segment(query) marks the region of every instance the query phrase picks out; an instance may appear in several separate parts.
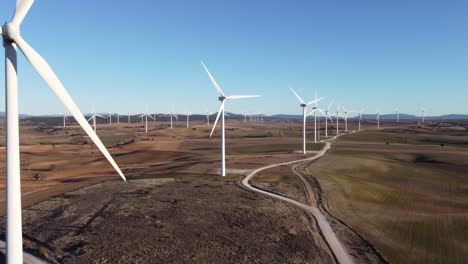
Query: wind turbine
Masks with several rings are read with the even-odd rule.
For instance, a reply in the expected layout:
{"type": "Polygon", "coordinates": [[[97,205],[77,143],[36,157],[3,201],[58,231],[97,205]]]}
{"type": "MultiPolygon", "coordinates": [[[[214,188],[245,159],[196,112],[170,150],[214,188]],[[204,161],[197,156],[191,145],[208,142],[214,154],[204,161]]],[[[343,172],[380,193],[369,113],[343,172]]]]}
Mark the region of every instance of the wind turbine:
{"type": "Polygon", "coordinates": [[[323,114],[324,115],[326,115],[323,110],[319,109],[317,103],[318,101],[317,94],[315,91],[314,104],[313,102],[314,106],[313,109],[308,115],[314,114],[314,143],[317,143],[317,112],[319,112],[323,114]]]}
{"type": "Polygon", "coordinates": [[[380,119],[381,113],[377,111],[377,115],[376,119],[377,121],[378,129],[380,129],[380,119]]]}
{"type": "Polygon", "coordinates": [[[336,135],[339,135],[339,117],[341,117],[340,112],[339,114],[340,106],[338,106],[336,113],[335,111],[336,117],[336,125],[337,123],[336,131],[336,135]]]}
{"type": "Polygon", "coordinates": [[[117,117],[117,123],[120,124],[119,113],[116,113],[117,117]]]}
{"type": "Polygon", "coordinates": [[[93,115],[86,121],[90,122],[88,121],[93,120],[93,128],[95,133],[96,131],[96,117],[98,117],[105,118],[105,117],[98,114],[97,115],[94,109],[94,106],[93,108],[93,115]]]}
{"type": "Polygon", "coordinates": [[[210,126],[210,112],[208,111],[206,112],[207,126],[210,126]]]}
{"type": "Polygon", "coordinates": [[[148,131],[148,117],[149,117],[154,120],[154,118],[149,114],[148,113],[148,106],[146,106],[146,113],[143,114],[139,117],[143,119],[144,117],[145,121],[145,133],[149,132],[148,131]]]}
{"type": "Polygon", "coordinates": [[[186,127],[189,128],[189,119],[190,113],[188,112],[186,112],[186,127]]]}
{"type": "Polygon", "coordinates": [[[425,108],[421,108],[422,114],[422,123],[425,123],[425,119],[426,109],[425,108]]]}
{"type": "Polygon", "coordinates": [[[345,121],[345,132],[348,132],[348,116],[349,112],[343,107],[342,108],[344,112],[344,114],[343,118],[345,121]]]}
{"type": "Polygon", "coordinates": [[[131,119],[130,121],[131,115],[129,112],[128,117],[128,124],[130,124],[130,123],[131,119]]]}
{"type": "Polygon", "coordinates": [[[358,112],[357,111],[358,117],[358,122],[359,126],[358,127],[358,131],[362,130],[361,129],[361,122],[363,121],[362,117],[362,113],[366,110],[364,109],[366,108],[362,109],[358,112]]]}
{"type": "Polygon", "coordinates": [[[66,120],[68,120],[68,118],[65,112],[63,115],[63,126],[65,129],[66,125],[66,120]]]}
{"type": "Polygon", "coordinates": [[[173,117],[175,117],[178,121],[178,117],[177,115],[172,112],[174,111],[171,111],[170,115],[169,113],[170,117],[170,128],[173,129],[173,117]]]}
{"type": "Polygon", "coordinates": [[[226,96],[220,87],[203,62],[201,63],[208,75],[212,83],[216,89],[219,94],[218,100],[221,102],[213,128],[210,134],[210,139],[217,125],[217,123],[221,115],[221,172],[221,176],[226,176],[225,165],[225,104],[226,100],[234,99],[238,99],[251,98],[260,97],[257,95],[238,95],[226,96]]]}
{"type": "Polygon", "coordinates": [[[110,114],[105,118],[108,119],[109,119],[109,125],[112,125],[112,113],[108,113],[110,114]]]}
{"type": "Polygon", "coordinates": [[[328,119],[330,119],[333,125],[333,120],[329,114],[330,112],[331,107],[333,104],[333,100],[328,106],[326,110],[325,108],[325,130],[326,138],[328,138],[328,119]]]}
{"type": "Polygon", "coordinates": [[[313,100],[307,103],[291,88],[290,87],[291,90],[300,102],[300,107],[302,107],[303,111],[303,152],[304,156],[307,152],[306,149],[306,124],[307,110],[307,106],[311,105],[312,104],[316,104],[317,102],[322,100],[323,98],[318,99],[316,98],[313,100]]]}
{"type": "Polygon", "coordinates": [[[396,109],[397,119],[397,123],[401,122],[400,121],[400,112],[398,108],[396,109]]]}
{"type": "Polygon", "coordinates": [[[18,0],[13,18],[3,26],[1,32],[5,49],[6,123],[6,240],[6,260],[8,264],[14,264],[23,263],[21,199],[19,136],[18,88],[17,67],[17,47],[21,50],[25,57],[49,87],[56,95],[97,146],[121,177],[125,180],[125,177],[101,141],[88,123],[83,115],[58,78],[47,63],[22,37],[20,33],[20,26],[29,10],[35,1],[32,0],[18,0]]]}

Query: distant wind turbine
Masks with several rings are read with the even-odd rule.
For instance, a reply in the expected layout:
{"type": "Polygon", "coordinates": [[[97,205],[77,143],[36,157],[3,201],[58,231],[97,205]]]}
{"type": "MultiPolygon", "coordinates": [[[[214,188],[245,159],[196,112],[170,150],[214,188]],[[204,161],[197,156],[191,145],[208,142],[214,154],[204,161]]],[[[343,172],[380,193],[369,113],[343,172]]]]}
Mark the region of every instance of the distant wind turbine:
{"type": "Polygon", "coordinates": [[[93,108],[93,115],[86,121],[90,122],[88,121],[93,120],[93,124],[94,132],[96,132],[96,117],[100,117],[105,119],[105,117],[98,114],[97,115],[94,109],[94,106],[93,108]]]}
{"type": "Polygon", "coordinates": [[[139,117],[143,119],[144,117],[145,121],[145,133],[149,132],[148,131],[148,117],[152,118],[150,119],[155,119],[149,114],[148,113],[148,104],[146,107],[146,113],[143,114],[139,117]]]}
{"type": "Polygon", "coordinates": [[[210,138],[211,138],[218,121],[221,115],[221,176],[226,176],[225,163],[225,104],[226,100],[242,99],[247,98],[251,98],[260,97],[257,95],[238,95],[226,96],[220,87],[203,62],[201,63],[208,75],[212,83],[216,89],[219,95],[218,99],[221,103],[220,107],[217,114],[213,128],[210,134],[210,138]]]}
{"type": "Polygon", "coordinates": [[[320,99],[315,98],[311,101],[307,103],[291,88],[290,87],[291,90],[300,102],[300,107],[302,107],[303,111],[303,152],[304,156],[307,152],[306,149],[306,124],[307,110],[307,106],[312,105],[310,104],[315,104],[323,99],[324,98],[318,98],[320,99]]]}
{"type": "Polygon", "coordinates": [[[66,120],[68,120],[67,114],[65,112],[63,115],[63,126],[65,129],[66,125],[66,120]]]}
{"type": "Polygon", "coordinates": [[[315,100],[313,109],[308,115],[314,114],[314,143],[317,143],[317,112],[319,112],[326,116],[325,112],[321,109],[318,108],[317,101],[318,103],[317,93],[315,93],[314,102],[315,100]]]}
{"type": "Polygon", "coordinates": [[[333,106],[333,100],[328,106],[326,110],[325,108],[325,130],[326,138],[328,138],[328,119],[330,119],[333,125],[333,120],[331,116],[330,115],[330,111],[332,104],[333,106]]]}
{"type": "Polygon", "coordinates": [[[380,118],[381,114],[378,110],[377,112],[377,117],[376,117],[378,129],[380,129],[380,118]]]}

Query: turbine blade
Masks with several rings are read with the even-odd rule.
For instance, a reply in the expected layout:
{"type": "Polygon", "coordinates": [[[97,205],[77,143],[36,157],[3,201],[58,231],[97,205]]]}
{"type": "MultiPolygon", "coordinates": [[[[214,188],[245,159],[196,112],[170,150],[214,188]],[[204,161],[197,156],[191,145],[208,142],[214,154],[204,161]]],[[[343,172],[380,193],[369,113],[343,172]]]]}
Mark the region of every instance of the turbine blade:
{"type": "Polygon", "coordinates": [[[100,117],[105,119],[107,118],[101,115],[95,114],[95,116],[100,117]]]}
{"type": "Polygon", "coordinates": [[[56,75],[47,63],[34,49],[28,45],[20,35],[14,38],[14,42],[18,45],[24,55],[41,77],[60,100],[92,140],[125,182],[126,178],[102,142],[87,121],[56,75]]]}
{"type": "Polygon", "coordinates": [[[205,69],[212,83],[215,87],[218,92],[221,96],[225,97],[225,96],[222,90],[216,81],[207,68],[203,62],[201,62],[202,65],[205,69]]]}
{"type": "Polygon", "coordinates": [[[290,89],[302,104],[305,104],[304,100],[291,88],[290,89]]]}
{"type": "Polygon", "coordinates": [[[210,134],[210,138],[211,138],[215,128],[216,128],[217,124],[217,123],[222,112],[224,112],[224,107],[225,101],[223,101],[220,106],[219,110],[217,114],[217,116],[214,123],[212,130],[210,134]]]}
{"type": "Polygon", "coordinates": [[[94,116],[92,116],[87,120],[88,122],[94,118],[94,116]]]}
{"type": "Polygon", "coordinates": [[[312,110],[307,116],[309,116],[316,112],[318,110],[316,109],[312,110]]]}
{"type": "Polygon", "coordinates": [[[32,6],[34,2],[34,0],[18,0],[16,6],[15,12],[11,22],[19,26],[23,21],[28,12],[32,6]]]}
{"type": "Polygon", "coordinates": [[[252,98],[256,98],[261,96],[258,95],[235,95],[231,96],[227,96],[226,99],[237,99],[252,98]]]}
{"type": "Polygon", "coordinates": [[[318,111],[322,114],[326,116],[326,114],[322,109],[318,109],[318,111]]]}
{"type": "Polygon", "coordinates": [[[322,97],[318,99],[315,99],[311,101],[306,104],[307,106],[313,104],[317,103],[322,100],[326,98],[324,97],[322,97]]]}

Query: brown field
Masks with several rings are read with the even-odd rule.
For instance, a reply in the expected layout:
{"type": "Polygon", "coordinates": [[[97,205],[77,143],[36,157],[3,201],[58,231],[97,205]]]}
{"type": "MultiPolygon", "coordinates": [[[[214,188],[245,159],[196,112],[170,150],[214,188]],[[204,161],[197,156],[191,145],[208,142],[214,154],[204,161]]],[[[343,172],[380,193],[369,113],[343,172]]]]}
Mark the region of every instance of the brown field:
{"type": "MultiPolygon", "coordinates": [[[[26,250],[51,262],[64,263],[128,263],[133,260],[139,263],[334,263],[333,257],[310,216],[290,205],[245,190],[238,182],[252,169],[269,164],[301,159],[301,121],[267,120],[261,124],[227,119],[227,178],[219,177],[219,134],[215,133],[213,139],[208,139],[209,129],[203,121],[191,121],[192,128],[182,128],[186,122],[180,122],[171,130],[166,122],[150,123],[150,133],[145,134],[141,123],[99,124],[97,132],[129,180],[128,184],[123,183],[97,149],[77,126],[57,127],[31,120],[23,121],[21,128],[21,147],[24,232],[26,250]]],[[[261,172],[254,181],[257,186],[304,202],[323,203],[333,227],[358,263],[374,263],[385,262],[374,246],[394,263],[437,263],[450,254],[451,261],[458,264],[467,255],[467,242],[463,227],[466,217],[465,179],[467,164],[465,145],[467,134],[454,124],[422,127],[393,123],[387,130],[376,131],[372,130],[343,137],[323,159],[311,165],[297,168],[315,189],[312,196],[307,192],[301,179],[287,166],[261,172]]],[[[309,156],[320,149],[323,144],[312,144],[312,127],[309,122],[308,139],[309,156]]],[[[4,214],[4,179],[0,179],[0,213],[4,214]]],[[[0,172],[4,172],[4,152],[0,156],[0,172]]],[[[375,123],[369,122],[362,127],[373,128],[375,123]]],[[[350,122],[350,130],[357,127],[356,122],[350,122]]]]}
{"type": "Polygon", "coordinates": [[[387,129],[380,131],[367,131],[341,138],[339,142],[327,156],[307,168],[320,184],[324,207],[332,214],[350,226],[370,241],[393,263],[465,263],[468,258],[468,198],[468,156],[467,145],[468,133],[455,129],[451,132],[428,126],[421,128],[387,129]]]}
{"type": "MultiPolygon", "coordinates": [[[[98,124],[98,134],[128,178],[129,184],[123,183],[97,149],[77,126],[56,127],[29,121],[21,126],[21,156],[24,232],[26,250],[51,262],[66,263],[88,263],[94,261],[112,263],[144,262],[183,263],[191,262],[204,263],[301,263],[308,262],[333,263],[333,258],[328,248],[321,238],[312,218],[305,213],[288,205],[245,190],[237,183],[249,170],[266,164],[303,158],[299,153],[301,138],[283,132],[300,130],[300,123],[245,123],[234,120],[227,120],[227,159],[228,177],[219,177],[219,134],[215,133],[213,139],[208,139],[209,129],[204,122],[191,122],[192,128],[167,129],[169,123],[151,123],[149,134],[143,133],[144,127],[139,123],[129,124],[98,124]]],[[[4,189],[0,194],[1,213],[4,214],[4,189]]],[[[322,145],[309,143],[309,150],[318,150],[322,145]]],[[[4,172],[4,153],[1,154],[0,172],[4,172]]],[[[4,188],[4,179],[0,186],[4,188]]]]}

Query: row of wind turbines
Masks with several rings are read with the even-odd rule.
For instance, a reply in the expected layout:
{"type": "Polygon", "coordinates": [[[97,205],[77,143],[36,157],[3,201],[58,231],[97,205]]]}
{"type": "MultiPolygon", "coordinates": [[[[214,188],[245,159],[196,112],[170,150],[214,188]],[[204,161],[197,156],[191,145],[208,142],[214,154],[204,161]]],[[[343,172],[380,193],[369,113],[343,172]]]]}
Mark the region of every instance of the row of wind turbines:
{"type": "MultiPolygon", "coordinates": [[[[27,60],[47,85],[64,105],[68,111],[102,153],[122,179],[126,182],[126,177],[96,134],[96,117],[106,118],[94,112],[90,118],[86,119],[57,76],[48,64],[21,36],[20,27],[23,21],[33,4],[35,0],[18,0],[12,20],[4,24],[0,30],[3,40],[5,51],[5,78],[6,100],[6,260],[8,264],[18,264],[23,263],[23,240],[22,231],[21,188],[19,134],[18,87],[17,64],[17,48],[21,51],[27,60]],[[88,122],[93,122],[93,128],[88,122]]],[[[225,163],[225,102],[232,100],[259,97],[255,95],[236,95],[226,96],[204,64],[202,63],[212,83],[218,92],[220,105],[210,136],[211,138],[220,118],[221,120],[221,175],[226,176],[225,163]]],[[[318,108],[317,104],[321,99],[315,99],[307,104],[296,94],[303,108],[304,116],[304,153],[306,153],[305,142],[305,128],[306,106],[314,104],[314,113],[315,120],[317,112],[328,113],[318,108]]],[[[147,111],[139,117],[144,119],[147,125],[148,118],[155,119],[147,111]]],[[[178,118],[172,111],[170,115],[172,128],[173,117],[178,118]]],[[[189,113],[187,113],[187,125],[189,125],[189,113]]],[[[109,115],[109,122],[112,123],[112,115],[109,115]]],[[[64,127],[68,117],[64,116],[64,127]]],[[[261,115],[256,114],[257,121],[261,115]]],[[[120,122],[118,115],[116,122],[120,122]]],[[[148,126],[144,129],[147,133],[148,126]]],[[[207,120],[209,125],[209,117],[207,120]]]]}

